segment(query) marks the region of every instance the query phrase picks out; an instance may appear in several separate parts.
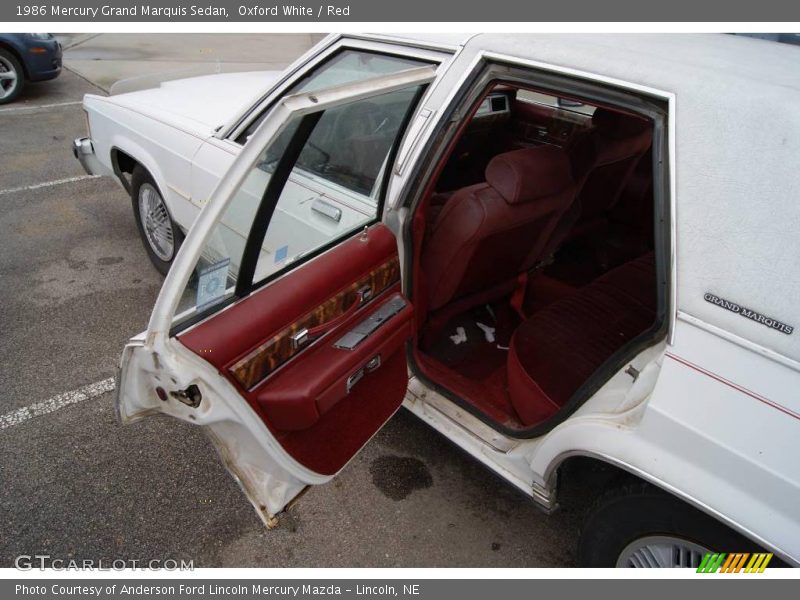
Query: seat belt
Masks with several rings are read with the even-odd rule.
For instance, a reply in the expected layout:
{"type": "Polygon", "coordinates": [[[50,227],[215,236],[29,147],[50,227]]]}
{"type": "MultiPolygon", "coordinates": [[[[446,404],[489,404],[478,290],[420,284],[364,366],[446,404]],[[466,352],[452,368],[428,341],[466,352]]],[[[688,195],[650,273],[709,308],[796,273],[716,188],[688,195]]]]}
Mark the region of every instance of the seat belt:
{"type": "Polygon", "coordinates": [[[524,311],[524,302],[528,284],[529,276],[528,271],[518,274],[514,290],[509,301],[510,305],[523,321],[527,319],[527,317],[524,311]]]}
{"type": "Polygon", "coordinates": [[[551,255],[537,263],[530,271],[526,271],[517,275],[516,283],[509,302],[511,306],[523,321],[528,318],[524,309],[524,304],[529,282],[530,275],[538,272],[554,262],[554,257],[551,255]]]}

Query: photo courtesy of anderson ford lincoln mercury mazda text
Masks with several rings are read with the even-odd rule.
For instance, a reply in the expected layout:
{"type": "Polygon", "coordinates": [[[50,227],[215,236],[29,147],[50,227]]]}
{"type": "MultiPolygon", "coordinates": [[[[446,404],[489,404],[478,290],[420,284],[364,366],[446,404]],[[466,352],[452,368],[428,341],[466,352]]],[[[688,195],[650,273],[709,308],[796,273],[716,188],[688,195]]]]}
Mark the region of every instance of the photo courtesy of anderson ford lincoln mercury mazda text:
{"type": "Polygon", "coordinates": [[[800,221],[800,47],[730,35],[482,35],[395,36],[331,35],[283,72],[230,73],[166,82],[155,88],[84,99],[89,136],[75,140],[73,151],[89,173],[114,176],[130,194],[141,238],[154,265],[167,275],[146,330],[124,347],[118,379],[116,409],[123,424],[160,412],[202,427],[267,527],[303,489],[333,479],[402,405],[546,510],[556,511],[570,465],[581,464],[601,472],[605,482],[583,524],[578,550],[579,563],[590,566],[698,566],[706,552],[765,550],[789,565],[800,562],[800,406],[799,269],[796,226],[800,221]]]}

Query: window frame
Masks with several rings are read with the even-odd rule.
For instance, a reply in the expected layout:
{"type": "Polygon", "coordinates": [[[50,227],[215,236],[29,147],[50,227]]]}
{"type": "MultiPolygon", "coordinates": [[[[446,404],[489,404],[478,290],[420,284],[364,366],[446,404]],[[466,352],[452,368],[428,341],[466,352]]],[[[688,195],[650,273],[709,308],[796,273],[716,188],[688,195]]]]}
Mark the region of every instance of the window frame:
{"type": "MultiPolygon", "coordinates": [[[[330,107],[299,115],[301,120],[278,163],[262,195],[246,239],[233,293],[229,296],[210,306],[191,315],[176,323],[177,312],[170,315],[169,337],[173,337],[241,300],[277,279],[289,275],[292,271],[363,231],[361,227],[337,236],[257,282],[252,282],[263,242],[276,207],[298,157],[318,121],[330,107]]],[[[435,75],[429,81],[415,84],[409,83],[408,88],[417,88],[398,129],[398,132],[387,154],[386,165],[393,164],[407,134],[410,123],[423,105],[423,100],[436,79],[435,75]]],[[[365,222],[364,228],[368,228],[381,221],[392,171],[389,167],[381,171],[381,178],[374,216],[365,222]]],[[[436,65],[429,64],[391,74],[393,76],[421,69],[430,69],[435,71],[436,65]]],[[[314,92],[295,96],[289,95],[278,99],[288,103],[297,98],[313,96],[314,92]]],[[[337,86],[317,92],[321,93],[337,89],[337,86]]],[[[360,84],[368,85],[371,80],[363,80],[360,84]]],[[[224,211],[231,205],[227,202],[224,211]]],[[[388,90],[384,93],[390,93],[396,90],[388,90]]]]}
{"type": "MultiPolygon", "coordinates": [[[[312,134],[316,125],[328,109],[304,115],[298,128],[276,166],[261,199],[247,237],[236,282],[234,297],[244,297],[273,281],[362,231],[360,227],[333,238],[301,257],[257,282],[253,281],[261,250],[276,208],[280,200],[284,188],[307,141],[312,134]]],[[[412,118],[430,84],[421,84],[417,88],[398,128],[398,134],[393,141],[387,154],[386,164],[392,164],[412,118]]],[[[383,169],[379,174],[382,178],[380,182],[374,215],[365,222],[364,227],[368,228],[381,220],[391,169],[383,169]]]]}
{"type": "MultiPolygon", "coordinates": [[[[407,360],[410,372],[425,385],[443,396],[493,429],[512,439],[530,439],[542,436],[566,420],[598,391],[613,373],[619,371],[629,359],[662,340],[671,343],[675,320],[674,215],[675,206],[674,191],[675,164],[674,155],[674,131],[675,99],[673,94],[595,75],[490,52],[480,52],[464,72],[437,121],[411,160],[413,164],[397,197],[396,206],[407,208],[412,215],[419,207],[431,178],[446,155],[451,143],[458,138],[463,120],[495,84],[504,83],[545,93],[588,100],[594,103],[624,109],[653,121],[654,224],[657,288],[656,320],[653,326],[619,350],[585,382],[559,412],[544,422],[522,430],[511,429],[491,420],[481,411],[449,389],[430,379],[417,364],[414,347],[407,345],[407,360]]],[[[403,289],[409,299],[415,302],[414,275],[411,268],[403,273],[403,289]]],[[[403,260],[406,265],[414,265],[414,244],[405,244],[403,260]]],[[[406,219],[402,231],[403,240],[413,239],[412,225],[415,219],[406,219]]]]}
{"type": "Polygon", "coordinates": [[[282,98],[292,94],[292,89],[318,68],[334,58],[341,52],[354,51],[420,61],[426,63],[420,66],[432,66],[439,68],[454,55],[453,51],[434,50],[426,48],[400,45],[394,43],[343,37],[334,41],[304,62],[294,68],[290,66],[287,73],[229,126],[220,131],[219,137],[241,148],[246,144],[238,140],[255,120],[269,113],[282,98]]]}

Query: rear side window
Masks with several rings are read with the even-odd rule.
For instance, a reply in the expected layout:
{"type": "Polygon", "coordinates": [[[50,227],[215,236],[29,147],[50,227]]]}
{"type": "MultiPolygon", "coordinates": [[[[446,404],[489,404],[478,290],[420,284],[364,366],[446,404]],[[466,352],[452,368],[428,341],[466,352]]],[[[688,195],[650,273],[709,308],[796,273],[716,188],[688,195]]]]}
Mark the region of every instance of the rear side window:
{"type": "MultiPolygon", "coordinates": [[[[424,61],[409,58],[356,50],[343,50],[315,69],[290,88],[284,95],[314,91],[326,88],[347,84],[430,64],[424,61]]],[[[267,107],[258,115],[236,139],[237,143],[244,144],[255,131],[265,117],[271,107],[267,107]]]]}

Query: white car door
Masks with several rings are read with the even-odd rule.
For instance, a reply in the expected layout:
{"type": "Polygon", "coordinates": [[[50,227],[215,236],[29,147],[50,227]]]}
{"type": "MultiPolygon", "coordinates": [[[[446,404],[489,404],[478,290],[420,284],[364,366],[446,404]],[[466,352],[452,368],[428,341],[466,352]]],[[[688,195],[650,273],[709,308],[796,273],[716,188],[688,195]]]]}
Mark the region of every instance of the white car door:
{"type": "Polygon", "coordinates": [[[123,352],[117,401],[118,416],[125,423],[159,412],[205,427],[224,462],[268,526],[280,510],[307,485],[324,483],[339,472],[400,406],[408,383],[404,345],[413,333],[413,307],[401,292],[397,243],[392,232],[380,222],[380,201],[372,214],[322,238],[297,238],[277,216],[293,212],[299,201],[289,181],[312,172],[334,192],[343,181],[354,181],[356,189],[380,188],[379,180],[387,173],[408,123],[435,73],[435,67],[419,67],[349,85],[283,98],[267,117],[233,163],[198,218],[162,288],[146,332],[131,340],[123,352]],[[386,113],[369,136],[346,127],[340,116],[376,106],[386,113]],[[234,231],[237,227],[247,232],[244,238],[234,231]],[[369,161],[359,161],[366,148],[369,161]]]}

